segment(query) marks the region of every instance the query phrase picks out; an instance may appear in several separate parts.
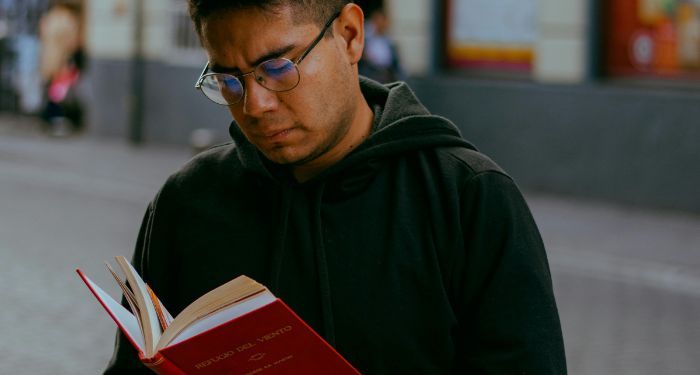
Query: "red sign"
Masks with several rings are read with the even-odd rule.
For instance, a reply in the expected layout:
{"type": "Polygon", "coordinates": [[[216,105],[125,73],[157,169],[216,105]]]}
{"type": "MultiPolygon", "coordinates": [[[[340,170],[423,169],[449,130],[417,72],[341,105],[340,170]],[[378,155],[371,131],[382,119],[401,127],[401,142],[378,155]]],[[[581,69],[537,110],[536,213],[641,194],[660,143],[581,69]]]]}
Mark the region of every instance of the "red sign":
{"type": "Polygon", "coordinates": [[[606,41],[605,46],[605,67],[608,74],[615,76],[652,76],[674,78],[700,77],[700,6],[697,2],[670,0],[612,0],[607,3],[605,11],[606,41]]]}

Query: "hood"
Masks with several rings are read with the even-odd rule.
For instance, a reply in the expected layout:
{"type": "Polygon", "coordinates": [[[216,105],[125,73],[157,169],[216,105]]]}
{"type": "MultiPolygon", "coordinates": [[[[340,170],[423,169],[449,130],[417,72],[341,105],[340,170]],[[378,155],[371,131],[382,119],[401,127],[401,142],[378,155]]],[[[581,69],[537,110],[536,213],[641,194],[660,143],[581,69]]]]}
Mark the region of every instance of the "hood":
{"type": "Polygon", "coordinates": [[[333,346],[335,339],[335,328],[331,288],[326,260],[326,245],[324,236],[322,208],[324,204],[362,191],[372,181],[384,164],[390,162],[393,155],[398,155],[416,150],[440,147],[474,147],[462,139],[456,126],[444,118],[431,115],[418,100],[405,83],[383,85],[361,77],[360,84],[364,96],[374,113],[372,133],[363,143],[342,160],[308,181],[300,184],[291,178],[291,173],[285,168],[267,161],[245,137],[234,122],[230,127],[230,133],[236,144],[237,155],[245,169],[272,181],[269,197],[280,202],[276,211],[278,217],[271,261],[271,290],[276,293],[281,284],[280,276],[285,266],[285,251],[290,246],[301,247],[300,251],[313,259],[306,269],[315,267],[318,280],[318,298],[322,323],[322,336],[333,346]],[[304,220],[293,219],[296,211],[303,212],[304,220]],[[291,224],[304,229],[298,230],[289,231],[291,224]],[[305,240],[300,240],[300,234],[304,235],[305,240]],[[300,199],[300,191],[305,197],[300,199]],[[290,186],[295,184],[299,189],[290,186]]]}
{"type": "MultiPolygon", "coordinates": [[[[327,179],[343,171],[361,166],[371,166],[376,160],[399,154],[421,149],[458,146],[475,149],[475,147],[463,139],[457,127],[451,122],[443,117],[432,115],[420,102],[405,82],[397,82],[385,85],[360,76],[360,86],[363,94],[374,114],[374,122],[372,132],[368,138],[356,149],[339,162],[309,181],[312,182],[327,179]]],[[[248,141],[234,121],[229,128],[229,132],[236,145],[238,156],[245,168],[259,175],[274,179],[278,178],[280,167],[266,160],[262,154],[248,141]]]]}

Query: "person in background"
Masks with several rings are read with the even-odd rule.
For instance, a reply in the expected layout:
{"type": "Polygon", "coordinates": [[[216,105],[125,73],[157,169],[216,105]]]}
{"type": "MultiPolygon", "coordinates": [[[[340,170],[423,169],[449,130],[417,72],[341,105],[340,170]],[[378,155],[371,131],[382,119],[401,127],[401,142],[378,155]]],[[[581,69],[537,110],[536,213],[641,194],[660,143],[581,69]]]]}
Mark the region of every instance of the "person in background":
{"type": "Polygon", "coordinates": [[[359,64],[359,74],[382,83],[392,82],[406,79],[399,59],[399,55],[394,41],[388,35],[389,23],[389,19],[384,9],[380,7],[371,11],[365,26],[365,47],[364,52],[359,64]]]}
{"type": "Polygon", "coordinates": [[[48,0],[12,0],[3,7],[9,12],[12,19],[12,29],[16,58],[14,72],[14,84],[18,97],[19,109],[21,113],[30,114],[35,114],[39,112],[43,103],[43,91],[41,79],[39,72],[39,63],[40,45],[38,37],[39,22],[40,16],[48,6],[48,0]]]}
{"type": "MultiPolygon", "coordinates": [[[[364,15],[360,7],[346,0],[189,0],[190,14],[209,59],[193,86],[216,105],[221,105],[233,115],[229,130],[233,141],[198,154],[165,182],[146,210],[133,257],[134,267],[174,315],[206,292],[242,274],[267,286],[355,367],[363,374],[514,374],[561,375],[567,373],[562,335],[545,249],[529,208],[511,177],[462,137],[453,122],[430,113],[402,81],[386,85],[358,76],[358,65],[364,49],[364,15]]],[[[119,332],[114,354],[105,374],[150,374],[126,338],[119,332]]]]}
{"type": "Polygon", "coordinates": [[[83,41],[81,22],[81,7],[79,2],[66,0],[58,0],[53,3],[47,13],[41,18],[40,25],[41,56],[40,65],[40,70],[46,91],[46,105],[42,115],[49,133],[55,135],[65,135],[73,131],[81,130],[83,123],[83,108],[76,88],[78,84],[84,64],[83,41]]]}

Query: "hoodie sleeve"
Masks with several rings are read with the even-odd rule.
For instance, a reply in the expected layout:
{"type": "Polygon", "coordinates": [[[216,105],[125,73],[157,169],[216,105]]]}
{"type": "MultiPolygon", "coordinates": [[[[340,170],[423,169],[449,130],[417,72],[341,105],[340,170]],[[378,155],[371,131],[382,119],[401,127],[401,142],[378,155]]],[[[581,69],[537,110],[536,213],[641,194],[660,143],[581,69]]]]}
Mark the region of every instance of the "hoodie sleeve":
{"type": "Polygon", "coordinates": [[[488,171],[476,174],[468,180],[462,190],[461,213],[465,252],[456,254],[453,262],[452,297],[458,320],[456,335],[455,373],[502,374],[566,374],[566,365],[561,327],[553,293],[550,271],[541,237],[531,214],[521,194],[511,179],[500,172],[488,171]]]}

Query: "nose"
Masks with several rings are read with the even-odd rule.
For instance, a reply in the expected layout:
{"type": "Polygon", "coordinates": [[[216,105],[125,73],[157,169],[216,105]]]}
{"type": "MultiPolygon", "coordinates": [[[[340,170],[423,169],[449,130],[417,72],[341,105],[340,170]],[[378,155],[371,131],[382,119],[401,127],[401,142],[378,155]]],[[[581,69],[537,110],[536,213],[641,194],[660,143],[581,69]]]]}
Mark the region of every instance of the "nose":
{"type": "Polygon", "coordinates": [[[278,102],[276,93],[265,88],[259,83],[255,79],[252,74],[246,78],[246,86],[243,101],[243,111],[245,115],[253,117],[260,117],[265,113],[276,109],[278,102]]]}

